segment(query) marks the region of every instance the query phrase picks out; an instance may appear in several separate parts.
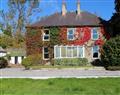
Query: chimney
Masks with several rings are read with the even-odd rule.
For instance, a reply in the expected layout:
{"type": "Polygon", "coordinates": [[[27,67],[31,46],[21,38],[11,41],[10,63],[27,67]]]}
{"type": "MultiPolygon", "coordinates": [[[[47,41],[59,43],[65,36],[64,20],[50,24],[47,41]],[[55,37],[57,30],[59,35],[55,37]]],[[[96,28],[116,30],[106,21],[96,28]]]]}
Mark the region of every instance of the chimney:
{"type": "Polygon", "coordinates": [[[81,12],[80,7],[80,0],[78,0],[77,3],[77,15],[80,15],[81,12]]]}
{"type": "Polygon", "coordinates": [[[63,1],[62,4],[62,16],[65,16],[67,12],[66,5],[65,1],[63,1]]]}

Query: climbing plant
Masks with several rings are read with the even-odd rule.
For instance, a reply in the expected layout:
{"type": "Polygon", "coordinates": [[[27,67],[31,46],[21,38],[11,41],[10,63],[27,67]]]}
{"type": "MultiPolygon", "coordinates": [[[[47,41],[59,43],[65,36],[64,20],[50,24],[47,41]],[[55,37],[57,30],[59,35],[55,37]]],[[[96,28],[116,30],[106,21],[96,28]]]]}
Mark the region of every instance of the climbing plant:
{"type": "Polygon", "coordinates": [[[27,28],[26,37],[26,45],[27,51],[27,55],[35,54],[39,52],[42,52],[42,47],[41,49],[42,45],[41,37],[42,33],[41,35],[41,29],[38,29],[34,28],[36,29],[30,28],[28,30],[27,28]]]}
{"type": "Polygon", "coordinates": [[[50,32],[50,42],[51,46],[58,45],[60,44],[59,34],[60,30],[58,27],[51,27],[49,28],[50,32]]]}

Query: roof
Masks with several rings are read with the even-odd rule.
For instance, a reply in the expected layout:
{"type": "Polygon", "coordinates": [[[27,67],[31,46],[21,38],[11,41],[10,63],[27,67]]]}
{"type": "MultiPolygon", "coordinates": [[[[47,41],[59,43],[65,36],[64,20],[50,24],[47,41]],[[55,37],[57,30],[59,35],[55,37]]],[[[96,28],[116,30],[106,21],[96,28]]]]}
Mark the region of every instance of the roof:
{"type": "Polygon", "coordinates": [[[10,48],[6,50],[8,51],[6,52],[9,52],[10,56],[26,56],[26,52],[25,49],[21,48],[10,48]]]}
{"type": "Polygon", "coordinates": [[[47,17],[46,17],[35,23],[29,26],[32,27],[42,27],[57,26],[99,26],[100,24],[100,18],[95,15],[88,12],[82,11],[80,15],[76,15],[78,14],[75,12],[69,12],[64,16],[63,17],[61,13],[56,13],[47,17]]]}

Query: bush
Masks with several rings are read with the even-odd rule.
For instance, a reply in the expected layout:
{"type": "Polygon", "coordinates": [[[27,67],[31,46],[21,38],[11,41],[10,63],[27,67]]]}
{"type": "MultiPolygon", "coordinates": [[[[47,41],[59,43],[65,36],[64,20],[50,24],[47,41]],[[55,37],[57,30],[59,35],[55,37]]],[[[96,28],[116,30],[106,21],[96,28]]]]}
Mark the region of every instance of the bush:
{"type": "Polygon", "coordinates": [[[115,71],[117,70],[120,70],[120,66],[109,66],[104,69],[108,70],[115,71]]]}
{"type": "Polygon", "coordinates": [[[63,59],[53,59],[53,61],[52,61],[54,65],[58,65],[69,66],[84,66],[88,65],[88,60],[85,58],[65,58],[63,59]]]}
{"type": "Polygon", "coordinates": [[[102,63],[100,59],[96,59],[90,63],[94,66],[104,66],[104,65],[103,61],[102,63]]]}
{"type": "Polygon", "coordinates": [[[4,68],[8,66],[8,63],[6,59],[2,57],[0,57],[0,68],[4,68]]]}
{"type": "Polygon", "coordinates": [[[112,66],[120,66],[120,36],[116,36],[118,37],[112,38],[105,43],[103,47],[103,51],[101,56],[101,60],[105,65],[105,67],[112,66]]]}
{"type": "Polygon", "coordinates": [[[26,69],[30,69],[30,66],[39,65],[37,64],[42,64],[41,59],[41,55],[39,54],[35,54],[33,55],[29,55],[27,58],[23,59],[22,64],[25,68],[26,69]]]}

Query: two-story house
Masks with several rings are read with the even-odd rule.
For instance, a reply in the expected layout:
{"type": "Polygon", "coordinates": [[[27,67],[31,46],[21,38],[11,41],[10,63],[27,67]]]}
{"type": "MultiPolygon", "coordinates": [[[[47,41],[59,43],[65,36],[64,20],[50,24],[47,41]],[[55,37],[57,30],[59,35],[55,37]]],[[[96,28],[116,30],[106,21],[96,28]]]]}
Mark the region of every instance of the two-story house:
{"type": "Polygon", "coordinates": [[[80,6],[80,2],[77,3],[77,8],[76,12],[67,12],[66,4],[67,3],[63,2],[62,7],[62,12],[60,13],[54,13],[54,14],[44,18],[37,22],[31,25],[26,27],[27,29],[26,37],[27,53],[29,55],[39,53],[42,55],[44,61],[47,62],[54,58],[54,59],[71,58],[87,58],[90,62],[96,59],[100,58],[100,49],[106,39],[107,35],[107,34],[105,31],[104,27],[101,22],[101,18],[95,15],[85,11],[81,11],[80,6]],[[58,44],[57,42],[58,40],[58,44]]]}

